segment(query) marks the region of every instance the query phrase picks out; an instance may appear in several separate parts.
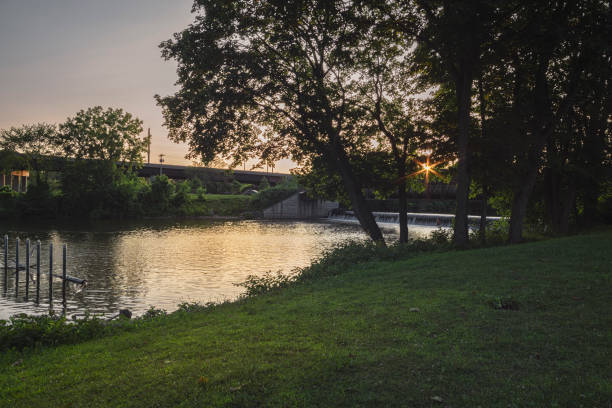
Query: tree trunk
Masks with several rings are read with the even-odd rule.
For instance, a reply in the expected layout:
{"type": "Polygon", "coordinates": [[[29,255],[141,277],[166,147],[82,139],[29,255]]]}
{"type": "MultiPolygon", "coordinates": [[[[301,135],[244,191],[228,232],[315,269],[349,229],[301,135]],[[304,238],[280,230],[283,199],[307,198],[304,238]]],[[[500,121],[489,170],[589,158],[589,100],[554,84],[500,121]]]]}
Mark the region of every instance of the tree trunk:
{"type": "Polygon", "coordinates": [[[350,199],[354,212],[362,227],[372,240],[379,243],[385,244],[384,238],[380,229],[378,226],[372,213],[368,207],[359,184],[354,175],[347,157],[342,148],[338,146],[335,149],[335,161],[350,199]]]}
{"type": "Polygon", "coordinates": [[[569,233],[569,225],[570,215],[572,210],[575,206],[576,190],[576,184],[573,180],[569,182],[568,189],[564,195],[561,205],[560,218],[558,228],[558,232],[564,234],[569,233]]]}
{"type": "Polygon", "coordinates": [[[457,178],[457,190],[456,197],[457,205],[455,217],[455,224],[453,240],[457,247],[466,247],[468,243],[468,197],[470,180],[468,166],[468,158],[469,160],[468,148],[470,125],[471,94],[472,78],[472,73],[470,67],[462,67],[460,77],[456,79],[456,93],[458,105],[458,126],[457,145],[458,155],[457,178]]]}
{"type": "Polygon", "coordinates": [[[522,235],[525,216],[530,195],[535,185],[538,166],[536,162],[531,168],[528,176],[522,185],[515,191],[512,208],[509,230],[509,243],[520,243],[523,239],[522,235]]]}
{"type": "Polygon", "coordinates": [[[522,183],[515,191],[510,222],[509,239],[509,243],[518,243],[522,241],[522,231],[528,203],[531,194],[535,185],[538,171],[541,161],[541,154],[552,131],[552,123],[546,125],[551,114],[550,109],[550,102],[548,96],[548,87],[546,73],[549,61],[549,57],[544,55],[538,66],[536,77],[534,93],[535,101],[535,106],[533,132],[534,139],[528,151],[525,164],[526,171],[522,174],[526,174],[525,179],[519,178],[522,183]]]}
{"type": "MultiPolygon", "coordinates": [[[[486,242],[487,207],[488,191],[486,184],[486,178],[483,178],[482,192],[481,215],[479,229],[479,236],[481,245],[485,246],[486,242]]],[[[480,111],[480,115],[481,139],[484,144],[486,134],[485,130],[486,118],[486,112],[484,90],[482,76],[482,69],[479,73],[478,82],[478,87],[480,111]]]]}
{"type": "Polygon", "coordinates": [[[599,220],[599,216],[597,206],[598,205],[599,187],[593,180],[588,180],[581,185],[583,192],[582,196],[583,206],[583,210],[580,224],[583,227],[590,227],[596,224],[599,220]]]}

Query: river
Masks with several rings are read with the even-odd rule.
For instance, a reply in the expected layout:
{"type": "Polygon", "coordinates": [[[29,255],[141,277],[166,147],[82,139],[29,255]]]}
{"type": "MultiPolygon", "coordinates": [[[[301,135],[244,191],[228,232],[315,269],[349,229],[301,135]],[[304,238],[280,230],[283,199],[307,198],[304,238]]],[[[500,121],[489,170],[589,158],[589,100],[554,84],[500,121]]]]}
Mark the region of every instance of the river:
{"type": "MultiPolygon", "coordinates": [[[[230,220],[145,220],[137,222],[66,223],[60,225],[40,224],[31,225],[2,222],[0,233],[9,235],[9,264],[15,261],[15,238],[21,238],[20,263],[25,264],[25,239],[42,241],[41,269],[43,273],[48,271],[48,243],[54,243],[54,270],[61,275],[61,245],[67,244],[67,274],[87,280],[87,287],[72,284],[68,286],[66,310],[67,316],[87,312],[110,315],[123,308],[129,309],[138,316],[152,306],[172,311],[182,302],[216,302],[235,299],[245,290],[235,285],[244,281],[248,275],[260,275],[268,271],[289,273],[296,268],[305,266],[332,246],[351,240],[364,241],[366,236],[357,225],[327,222],[230,220]]],[[[34,289],[30,287],[30,300],[25,300],[25,272],[20,272],[19,295],[15,294],[14,270],[9,270],[7,287],[0,278],[0,320],[18,313],[46,313],[50,307],[48,299],[48,282],[45,274],[41,279],[40,304],[34,303],[34,289]]],[[[56,278],[54,282],[54,310],[61,313],[61,280],[56,278]]],[[[410,226],[412,236],[427,236],[433,227],[410,226]]],[[[383,231],[389,241],[397,240],[397,230],[393,227],[384,227],[383,231]]]]}

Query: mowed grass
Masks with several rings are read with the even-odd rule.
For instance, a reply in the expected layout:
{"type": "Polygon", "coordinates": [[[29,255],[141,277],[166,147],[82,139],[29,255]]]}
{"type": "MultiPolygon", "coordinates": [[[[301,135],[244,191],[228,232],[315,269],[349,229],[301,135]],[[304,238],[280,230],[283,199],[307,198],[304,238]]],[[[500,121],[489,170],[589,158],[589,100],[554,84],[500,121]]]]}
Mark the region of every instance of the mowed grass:
{"type": "Polygon", "coordinates": [[[610,407],[612,403],[612,232],[607,232],[506,247],[426,254],[401,262],[373,262],[348,268],[345,273],[202,312],[174,314],[145,329],[75,345],[4,354],[0,359],[0,405],[7,407],[161,407],[256,406],[495,407],[610,407]],[[510,304],[513,310],[495,308],[510,304]]]}

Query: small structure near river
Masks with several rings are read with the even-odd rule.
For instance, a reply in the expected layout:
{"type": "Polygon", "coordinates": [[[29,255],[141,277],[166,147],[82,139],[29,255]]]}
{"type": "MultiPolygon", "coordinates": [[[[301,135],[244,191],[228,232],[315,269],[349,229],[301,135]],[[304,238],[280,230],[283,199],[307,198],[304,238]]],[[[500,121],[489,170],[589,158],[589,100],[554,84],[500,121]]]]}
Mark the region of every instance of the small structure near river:
{"type": "Polygon", "coordinates": [[[271,219],[314,219],[327,217],[330,211],[337,209],[339,206],[338,202],[334,202],[325,200],[308,198],[306,192],[302,191],[294,194],[284,200],[279,202],[264,210],[264,218],[271,219]]]}
{"type": "Polygon", "coordinates": [[[14,191],[21,192],[27,192],[28,182],[30,175],[28,170],[18,170],[5,173],[0,173],[0,187],[7,186],[11,187],[14,191]]]}

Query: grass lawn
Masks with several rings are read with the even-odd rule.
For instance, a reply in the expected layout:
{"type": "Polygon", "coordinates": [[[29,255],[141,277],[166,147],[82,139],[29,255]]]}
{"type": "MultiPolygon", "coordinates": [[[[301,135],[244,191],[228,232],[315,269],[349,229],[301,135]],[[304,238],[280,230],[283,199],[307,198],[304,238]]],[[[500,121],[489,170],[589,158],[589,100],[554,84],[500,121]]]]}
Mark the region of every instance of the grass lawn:
{"type": "Polygon", "coordinates": [[[612,231],[521,245],[467,251],[426,254],[401,262],[374,262],[353,266],[344,273],[203,312],[174,314],[147,328],[80,344],[23,352],[10,352],[0,356],[0,405],[6,407],[120,407],[294,406],[523,407],[610,407],[612,403],[612,231]]]}
{"type": "Polygon", "coordinates": [[[216,215],[231,216],[238,215],[248,210],[250,201],[250,196],[244,195],[216,194],[204,194],[205,201],[201,201],[197,200],[197,195],[191,194],[192,201],[185,206],[186,215],[211,215],[211,212],[216,215]]]}

